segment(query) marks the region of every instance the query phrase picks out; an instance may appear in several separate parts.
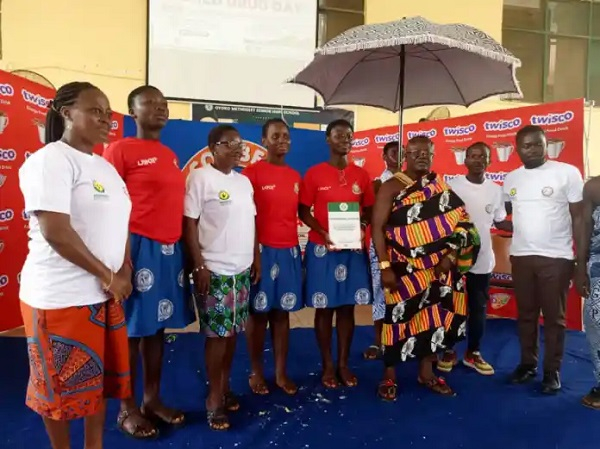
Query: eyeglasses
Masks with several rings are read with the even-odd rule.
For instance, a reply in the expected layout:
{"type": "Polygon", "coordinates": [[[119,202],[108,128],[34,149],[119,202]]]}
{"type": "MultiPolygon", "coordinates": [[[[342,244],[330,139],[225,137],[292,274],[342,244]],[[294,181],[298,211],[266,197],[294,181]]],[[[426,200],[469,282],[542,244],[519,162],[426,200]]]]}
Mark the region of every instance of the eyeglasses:
{"type": "Polygon", "coordinates": [[[220,141],[216,142],[216,146],[220,145],[224,145],[230,148],[231,149],[236,149],[242,146],[244,141],[237,139],[229,141],[220,141]]]}

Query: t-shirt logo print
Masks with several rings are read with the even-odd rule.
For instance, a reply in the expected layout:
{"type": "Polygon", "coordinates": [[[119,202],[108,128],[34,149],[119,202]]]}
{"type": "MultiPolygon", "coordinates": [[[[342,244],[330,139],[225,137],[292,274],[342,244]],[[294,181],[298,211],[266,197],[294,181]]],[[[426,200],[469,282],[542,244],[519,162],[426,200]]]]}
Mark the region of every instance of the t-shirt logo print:
{"type": "Polygon", "coordinates": [[[359,195],[363,192],[362,191],[360,187],[357,183],[354,183],[352,186],[352,192],[357,195],[359,195]]]}
{"type": "Polygon", "coordinates": [[[553,193],[553,188],[548,186],[547,186],[542,189],[542,195],[546,197],[550,197],[553,193]]]}
{"type": "Polygon", "coordinates": [[[218,192],[218,197],[220,201],[226,201],[230,199],[230,195],[226,190],[222,190],[218,192]]]}
{"type": "Polygon", "coordinates": [[[105,190],[104,186],[99,182],[93,179],[92,184],[95,191],[102,194],[106,193],[105,190]]]}
{"type": "Polygon", "coordinates": [[[486,213],[491,214],[493,211],[493,205],[491,204],[487,204],[485,207],[485,209],[486,213]]]}
{"type": "Polygon", "coordinates": [[[511,188],[509,192],[509,195],[512,197],[516,196],[517,191],[516,188],[511,188]]]}

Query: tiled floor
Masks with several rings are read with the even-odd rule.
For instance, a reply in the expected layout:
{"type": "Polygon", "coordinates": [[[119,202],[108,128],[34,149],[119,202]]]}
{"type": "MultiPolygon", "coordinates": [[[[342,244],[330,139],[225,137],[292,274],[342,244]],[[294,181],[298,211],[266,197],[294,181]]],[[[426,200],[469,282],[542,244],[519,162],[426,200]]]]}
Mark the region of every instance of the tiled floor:
{"type": "MultiPolygon", "coordinates": [[[[291,314],[290,319],[291,328],[312,328],[314,319],[314,309],[306,308],[291,314]]],[[[372,309],[371,306],[357,306],[355,310],[356,322],[357,325],[371,325],[372,323],[371,313],[372,309]]],[[[0,332],[0,336],[5,337],[22,337],[24,336],[22,328],[17,328],[4,332],[0,332]]],[[[194,323],[182,331],[185,332],[191,332],[198,331],[198,324],[194,323]]],[[[172,332],[179,332],[179,330],[175,330],[172,332]]]]}

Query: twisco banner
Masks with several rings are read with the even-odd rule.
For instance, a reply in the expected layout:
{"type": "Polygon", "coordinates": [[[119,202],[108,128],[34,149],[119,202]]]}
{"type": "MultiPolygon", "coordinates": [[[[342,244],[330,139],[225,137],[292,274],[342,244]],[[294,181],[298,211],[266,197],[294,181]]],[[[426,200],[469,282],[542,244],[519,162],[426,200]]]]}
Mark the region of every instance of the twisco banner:
{"type": "MultiPolygon", "coordinates": [[[[495,111],[443,120],[424,122],[406,125],[403,130],[404,136],[403,142],[417,135],[426,135],[431,138],[434,144],[433,170],[448,179],[467,172],[464,164],[467,146],[479,141],[485,142],[492,148],[491,161],[486,177],[501,185],[507,173],[521,166],[515,147],[515,136],[518,129],[529,124],[541,126],[545,130],[548,140],[548,159],[571,163],[584,174],[584,99],[495,111]]],[[[516,317],[516,305],[512,288],[511,266],[508,253],[511,240],[510,236],[493,229],[492,241],[497,262],[492,277],[491,301],[489,307],[489,315],[512,318],[516,317]]],[[[351,157],[354,163],[365,168],[374,179],[385,169],[381,153],[386,142],[398,141],[398,126],[392,126],[378,129],[356,132],[351,157]]],[[[581,309],[581,299],[572,287],[570,292],[567,310],[567,326],[572,329],[582,330],[581,309]]]]}
{"type": "MultiPolygon", "coordinates": [[[[27,253],[27,234],[29,217],[25,214],[23,200],[19,187],[18,170],[28,157],[44,145],[45,131],[45,118],[49,102],[55,96],[55,90],[6,72],[0,71],[0,311],[0,331],[15,328],[22,324],[21,319],[18,294],[19,290],[20,272],[27,253]]],[[[110,139],[122,138],[123,134],[123,116],[116,114],[112,121],[110,139]]],[[[95,151],[101,153],[103,149],[101,144],[95,151]]]]}

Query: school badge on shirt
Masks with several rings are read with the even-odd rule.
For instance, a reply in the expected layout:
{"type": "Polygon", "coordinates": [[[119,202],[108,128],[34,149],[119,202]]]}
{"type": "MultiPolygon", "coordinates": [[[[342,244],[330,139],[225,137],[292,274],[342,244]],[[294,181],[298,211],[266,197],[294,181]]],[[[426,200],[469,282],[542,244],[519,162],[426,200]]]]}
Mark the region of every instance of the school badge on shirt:
{"type": "Polygon", "coordinates": [[[92,182],[94,190],[99,193],[105,193],[105,189],[102,184],[95,180],[92,181],[92,182]]]}
{"type": "Polygon", "coordinates": [[[104,200],[108,199],[108,196],[104,187],[101,183],[93,179],[92,184],[93,188],[95,192],[94,193],[94,199],[100,200],[104,200]]]}
{"type": "Polygon", "coordinates": [[[230,195],[226,190],[222,190],[218,192],[218,197],[221,202],[225,202],[229,200],[230,199],[230,195]]]}
{"type": "Polygon", "coordinates": [[[352,192],[357,195],[359,195],[363,192],[362,191],[359,185],[355,182],[352,186],[352,192]]]}
{"type": "Polygon", "coordinates": [[[551,197],[554,192],[553,188],[549,186],[542,188],[542,195],[546,197],[551,197]]]}

